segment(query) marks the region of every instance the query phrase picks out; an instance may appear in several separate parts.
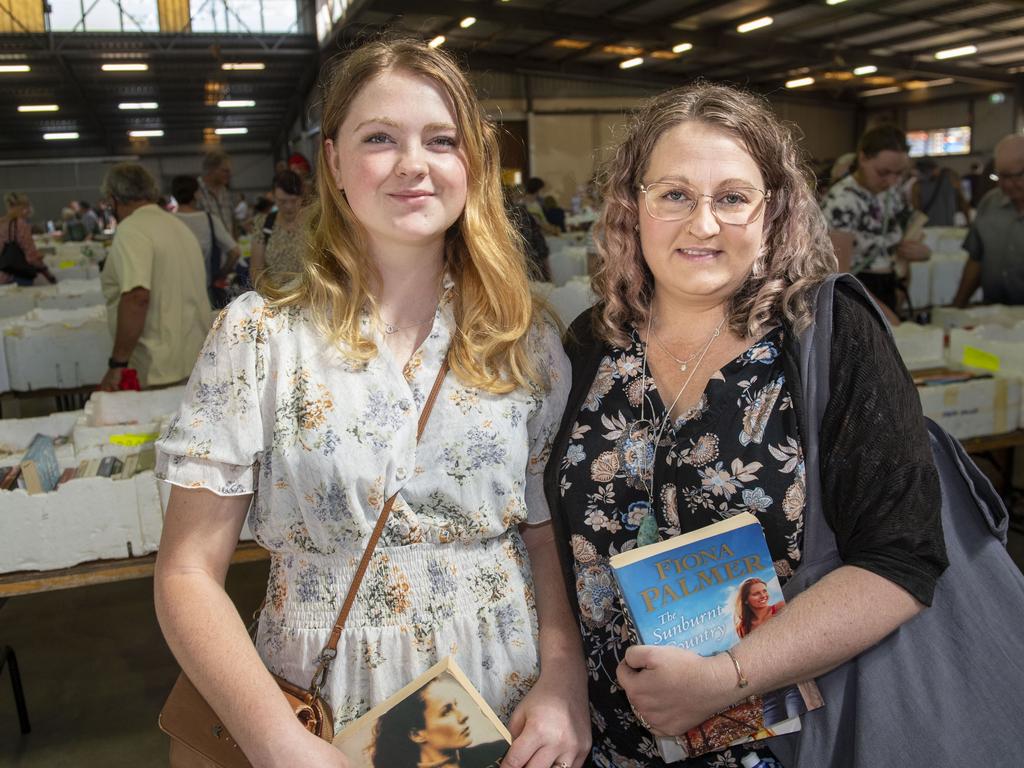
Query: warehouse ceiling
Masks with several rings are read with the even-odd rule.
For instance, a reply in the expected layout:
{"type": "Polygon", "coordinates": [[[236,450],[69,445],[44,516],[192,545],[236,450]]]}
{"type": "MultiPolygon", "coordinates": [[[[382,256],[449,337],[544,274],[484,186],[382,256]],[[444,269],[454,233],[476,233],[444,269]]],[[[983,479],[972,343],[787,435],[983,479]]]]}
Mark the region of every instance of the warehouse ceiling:
{"type": "Polygon", "coordinates": [[[811,99],[855,102],[869,107],[893,101],[918,102],[977,93],[1012,92],[1024,103],[1024,3],[933,0],[863,0],[796,2],[785,0],[508,0],[297,0],[236,0],[48,0],[0,0],[0,160],[65,156],[73,143],[75,155],[113,154],[215,142],[228,147],[270,149],[283,144],[310,94],[322,59],[383,30],[409,33],[426,40],[438,37],[472,70],[547,76],[660,90],[701,76],[740,84],[768,93],[789,92],[811,99]],[[119,31],[95,22],[100,11],[120,20],[119,31]],[[108,64],[146,65],[145,71],[104,71],[108,64]],[[268,30],[283,8],[289,13],[286,29],[268,30]],[[44,134],[78,134],[75,140],[44,140],[44,134]],[[56,111],[19,112],[18,107],[54,107],[56,111]],[[162,131],[164,135],[128,136],[136,131],[162,131]],[[67,21],[77,13],[85,19],[78,27],[67,21]],[[61,13],[63,27],[52,22],[61,13]]]}
{"type": "Polygon", "coordinates": [[[936,0],[861,0],[801,2],[786,0],[690,0],[508,0],[366,0],[347,4],[339,23],[341,40],[350,42],[381,28],[408,31],[426,39],[444,35],[444,47],[460,52],[472,69],[557,75],[608,82],[621,81],[662,88],[700,77],[733,82],[767,92],[787,87],[816,98],[858,100],[903,93],[918,100],[953,92],[1011,90],[1024,80],[1024,5],[1020,2],[971,3],[936,0]],[[743,23],[755,27],[750,32],[737,31],[743,23]],[[972,45],[975,52],[954,51],[972,45]]]}

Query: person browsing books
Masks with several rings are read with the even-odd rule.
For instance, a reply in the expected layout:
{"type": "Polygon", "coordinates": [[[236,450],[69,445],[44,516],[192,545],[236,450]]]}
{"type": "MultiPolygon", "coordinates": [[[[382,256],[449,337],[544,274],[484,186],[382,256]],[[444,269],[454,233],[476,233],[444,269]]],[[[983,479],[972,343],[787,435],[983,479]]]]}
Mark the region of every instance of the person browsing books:
{"type": "Polygon", "coordinates": [[[460,709],[458,698],[461,689],[453,682],[444,678],[435,679],[382,715],[374,727],[374,739],[372,749],[372,768],[487,768],[496,768],[509,748],[507,743],[500,740],[475,744],[469,716],[460,709]]]}
{"type": "Polygon", "coordinates": [[[156,607],[167,642],[183,668],[254,765],[343,766],[342,753],[305,731],[285,704],[270,672],[302,686],[311,678],[385,499],[396,499],[321,687],[338,730],[450,654],[515,737],[505,765],[581,766],[589,745],[585,674],[579,638],[561,579],[540,475],[568,393],[570,373],[557,330],[541,316],[529,291],[525,262],[502,206],[496,129],[484,116],[467,79],[447,54],[413,40],[368,43],[343,59],[326,84],[317,185],[301,273],[239,297],[220,314],[186,390],[184,404],[159,442],[159,476],[172,485],[156,570],[156,607]],[[256,540],[271,552],[270,576],[254,649],[223,587],[224,575],[246,519],[256,540]],[[417,422],[430,390],[440,380],[439,394],[418,443],[417,422]]]}
{"type": "MultiPolygon", "coordinates": [[[[592,283],[599,302],[574,321],[566,337],[574,384],[547,468],[545,485],[588,658],[595,766],[664,766],[652,733],[678,737],[729,705],[815,677],[860,653],[927,606],[946,563],[939,513],[940,493],[917,393],[874,311],[845,289],[836,295],[831,369],[819,384],[832,392],[820,441],[826,515],[845,563],[744,637],[726,653],[706,657],[674,646],[633,645],[609,563],[610,557],[749,511],[764,531],[775,574],[782,583],[800,566],[805,492],[796,338],[812,319],[814,290],[837,267],[828,233],[792,135],[760,98],[726,86],[696,84],[654,97],[635,114],[603,173],[604,208],[595,234],[598,268],[592,283]]],[[[685,766],[736,765],[749,748],[741,746],[687,760],[685,766]]],[[[680,585],[672,611],[689,599],[680,585]]]]}

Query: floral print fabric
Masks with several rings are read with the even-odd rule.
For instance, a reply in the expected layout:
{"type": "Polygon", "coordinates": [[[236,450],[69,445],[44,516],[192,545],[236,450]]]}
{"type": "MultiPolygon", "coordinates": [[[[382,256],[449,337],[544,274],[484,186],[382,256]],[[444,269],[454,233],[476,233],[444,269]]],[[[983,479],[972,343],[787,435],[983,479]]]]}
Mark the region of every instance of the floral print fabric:
{"type": "Polygon", "coordinates": [[[404,367],[398,365],[366,316],[363,332],[377,341],[380,353],[366,364],[354,363],[323,339],[303,310],[270,308],[255,292],[241,296],[219,315],[189,382],[184,403],[158,444],[157,476],[178,486],[205,488],[222,495],[254,494],[247,521],[256,540],[272,554],[266,605],[260,620],[257,646],[269,670],[299,684],[308,685],[383,503],[391,494],[399,494],[344,630],[325,690],[339,728],[451,653],[499,715],[507,719],[538,672],[537,631],[530,566],[517,525],[549,519],[541,476],[569,389],[569,369],[557,332],[549,326],[534,329],[529,339],[538,370],[548,374],[550,390],[496,395],[461,384],[452,373],[445,379],[422,439],[416,444],[417,419],[447,351],[454,327],[451,308],[452,284],[449,279],[429,336],[404,367]]]}
{"type": "Polygon", "coordinates": [[[870,272],[889,273],[893,271],[893,258],[890,252],[902,239],[904,226],[911,212],[910,208],[898,186],[875,195],[859,184],[851,173],[832,186],[822,203],[823,212],[830,228],[852,233],[854,237],[850,273],[870,272]]]}
{"type": "MultiPolygon", "coordinates": [[[[651,734],[637,723],[626,697],[616,682],[616,669],[629,644],[625,615],[616,594],[609,558],[635,546],[649,507],[653,506],[659,540],[690,531],[744,511],[760,519],[780,578],[784,583],[799,562],[804,504],[804,463],[797,430],[797,418],[786,386],[781,354],[782,328],[772,331],[713,375],[698,403],[665,431],[656,453],[651,443],[666,409],[650,375],[643,377],[643,345],[634,331],[629,349],[608,349],[575,421],[567,451],[560,465],[560,489],[569,531],[589,676],[594,732],[593,760],[602,768],[635,768],[664,765],[651,734]],[[654,424],[639,424],[642,402],[644,416],[654,424]],[[655,499],[647,499],[652,476],[655,499]]],[[[685,761],[686,766],[737,768],[746,748],[739,747],[685,761]]]]}

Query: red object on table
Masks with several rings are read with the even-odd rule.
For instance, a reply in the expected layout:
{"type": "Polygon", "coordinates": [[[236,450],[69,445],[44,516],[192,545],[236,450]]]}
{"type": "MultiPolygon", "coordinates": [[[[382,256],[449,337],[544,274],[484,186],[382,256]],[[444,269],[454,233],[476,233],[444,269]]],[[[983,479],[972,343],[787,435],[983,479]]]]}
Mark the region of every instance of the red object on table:
{"type": "Polygon", "coordinates": [[[136,369],[130,368],[125,368],[122,372],[119,387],[120,391],[141,391],[136,369]]]}

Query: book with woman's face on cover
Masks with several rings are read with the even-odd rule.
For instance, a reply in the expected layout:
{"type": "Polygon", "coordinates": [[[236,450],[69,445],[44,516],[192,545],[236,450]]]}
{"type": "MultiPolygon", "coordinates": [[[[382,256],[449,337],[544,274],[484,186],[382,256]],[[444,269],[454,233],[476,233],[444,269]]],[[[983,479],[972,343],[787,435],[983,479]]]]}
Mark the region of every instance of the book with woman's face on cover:
{"type": "MultiPolygon", "coordinates": [[[[640,644],[676,646],[707,657],[725,651],[784,609],[785,601],[761,525],[754,515],[744,512],[697,530],[616,555],[609,561],[632,629],[640,644]]],[[[799,730],[799,715],[823,705],[815,684],[810,681],[759,696],[748,696],[678,738],[658,737],[658,747],[667,763],[749,741],[799,730]]]]}
{"type": "Polygon", "coordinates": [[[346,755],[354,768],[415,768],[426,765],[436,768],[491,768],[499,766],[511,743],[511,735],[451,657],[447,657],[339,732],[332,743],[346,755]]]}

